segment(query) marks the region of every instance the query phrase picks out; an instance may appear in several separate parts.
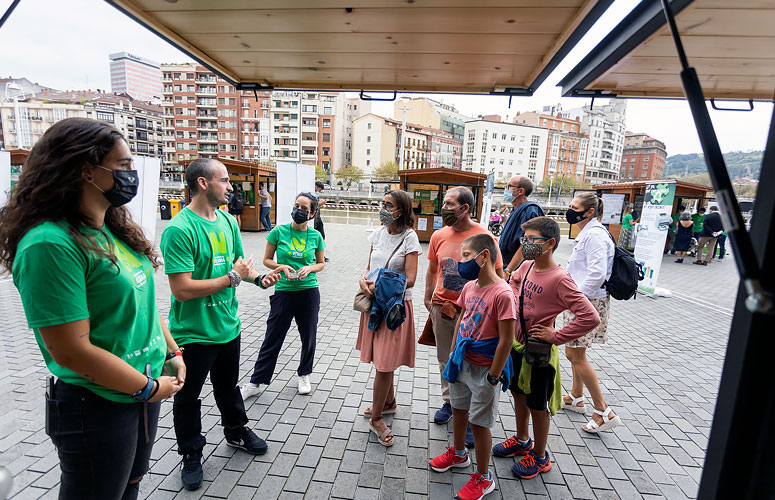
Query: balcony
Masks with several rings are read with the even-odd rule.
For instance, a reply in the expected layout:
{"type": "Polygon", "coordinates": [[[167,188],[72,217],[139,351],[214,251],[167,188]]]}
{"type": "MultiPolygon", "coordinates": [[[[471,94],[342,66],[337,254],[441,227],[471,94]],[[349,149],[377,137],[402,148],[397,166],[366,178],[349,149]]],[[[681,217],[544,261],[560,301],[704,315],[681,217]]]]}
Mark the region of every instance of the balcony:
{"type": "Polygon", "coordinates": [[[216,114],[197,114],[196,117],[200,119],[215,120],[218,118],[216,114]]]}
{"type": "Polygon", "coordinates": [[[217,105],[214,101],[213,103],[205,102],[198,101],[196,104],[196,107],[199,108],[205,107],[210,108],[217,108],[217,105]]]}

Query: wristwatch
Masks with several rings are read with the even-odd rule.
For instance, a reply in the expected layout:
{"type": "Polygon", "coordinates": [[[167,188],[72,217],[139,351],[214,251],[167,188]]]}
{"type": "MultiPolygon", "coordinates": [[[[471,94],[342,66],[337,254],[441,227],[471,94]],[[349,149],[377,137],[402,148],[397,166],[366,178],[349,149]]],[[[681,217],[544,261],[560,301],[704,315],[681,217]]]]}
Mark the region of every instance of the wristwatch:
{"type": "Polygon", "coordinates": [[[263,279],[265,279],[266,275],[267,274],[264,274],[257,277],[254,282],[256,286],[257,286],[262,289],[266,289],[266,287],[264,287],[262,283],[263,279]]]}
{"type": "Polygon", "coordinates": [[[235,288],[241,283],[242,279],[239,273],[236,271],[232,269],[226,274],[229,278],[230,282],[229,288],[235,288]]]}
{"type": "Polygon", "coordinates": [[[491,376],[488,371],[486,376],[488,383],[489,383],[493,386],[497,385],[500,380],[499,378],[491,376]]]}

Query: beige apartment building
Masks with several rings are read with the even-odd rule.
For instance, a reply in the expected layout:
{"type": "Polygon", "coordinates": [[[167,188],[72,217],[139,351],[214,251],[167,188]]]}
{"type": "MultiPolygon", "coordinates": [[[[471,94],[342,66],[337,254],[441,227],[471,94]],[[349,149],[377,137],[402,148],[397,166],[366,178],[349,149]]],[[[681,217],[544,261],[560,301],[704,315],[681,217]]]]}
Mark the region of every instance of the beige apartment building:
{"type": "Polygon", "coordinates": [[[581,133],[581,121],[577,118],[567,118],[559,114],[555,115],[544,114],[536,112],[517,113],[513,122],[538,126],[549,129],[544,175],[544,179],[561,175],[568,175],[573,177],[578,181],[583,181],[585,176],[585,170],[589,140],[588,136],[581,133]]]}

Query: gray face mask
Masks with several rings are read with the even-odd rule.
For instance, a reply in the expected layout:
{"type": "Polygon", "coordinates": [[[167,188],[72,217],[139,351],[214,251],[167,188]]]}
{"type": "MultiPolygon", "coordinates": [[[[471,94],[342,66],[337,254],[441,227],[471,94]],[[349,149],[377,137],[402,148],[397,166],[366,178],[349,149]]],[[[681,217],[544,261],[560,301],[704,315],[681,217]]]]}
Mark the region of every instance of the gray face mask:
{"type": "Polygon", "coordinates": [[[534,260],[540,257],[543,253],[543,245],[540,243],[532,243],[526,240],[521,242],[521,247],[522,255],[525,260],[534,260]]]}
{"type": "Polygon", "coordinates": [[[383,225],[388,226],[394,222],[398,217],[394,217],[392,212],[382,207],[379,212],[379,217],[380,221],[383,225]]]}

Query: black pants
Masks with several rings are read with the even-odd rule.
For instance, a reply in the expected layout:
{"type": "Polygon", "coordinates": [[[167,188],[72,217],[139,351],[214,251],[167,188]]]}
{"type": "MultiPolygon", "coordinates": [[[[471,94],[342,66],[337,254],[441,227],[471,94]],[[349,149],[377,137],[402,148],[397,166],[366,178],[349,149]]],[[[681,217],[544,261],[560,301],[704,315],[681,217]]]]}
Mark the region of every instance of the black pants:
{"type": "Polygon", "coordinates": [[[156,435],[160,403],[117,403],[101,397],[85,388],[57,380],[53,396],[47,401],[47,432],[57,449],[61,471],[60,500],[134,500],[138,497],[139,483],[129,484],[131,480],[142,477],[149,469],[149,460],[156,435]],[[145,428],[146,421],[148,430],[147,443],[145,428]]]}
{"type": "Polygon", "coordinates": [[[242,397],[237,385],[239,372],[240,344],[240,335],[233,340],[220,344],[202,344],[194,343],[184,345],[183,358],[186,365],[186,378],[184,386],[174,397],[173,412],[175,430],[178,446],[178,451],[181,455],[201,451],[207,442],[201,432],[201,401],[199,397],[208,373],[212,382],[214,398],[221,414],[221,421],[224,428],[224,434],[228,437],[234,437],[248,422],[242,397]]]}
{"type": "Polygon", "coordinates": [[[325,240],[325,235],[324,224],[321,217],[320,212],[320,210],[318,210],[314,218],[314,229],[320,232],[323,239],[325,240]]]}
{"type": "Polygon", "coordinates": [[[273,375],[279,353],[291,324],[291,320],[295,319],[300,334],[302,345],[302,349],[298,372],[299,376],[311,374],[313,366],[316,342],[316,338],[320,301],[320,296],[318,287],[299,291],[276,291],[270,298],[270,312],[267,322],[267,328],[264,340],[258,355],[251,378],[252,384],[269,384],[273,375]]]}

